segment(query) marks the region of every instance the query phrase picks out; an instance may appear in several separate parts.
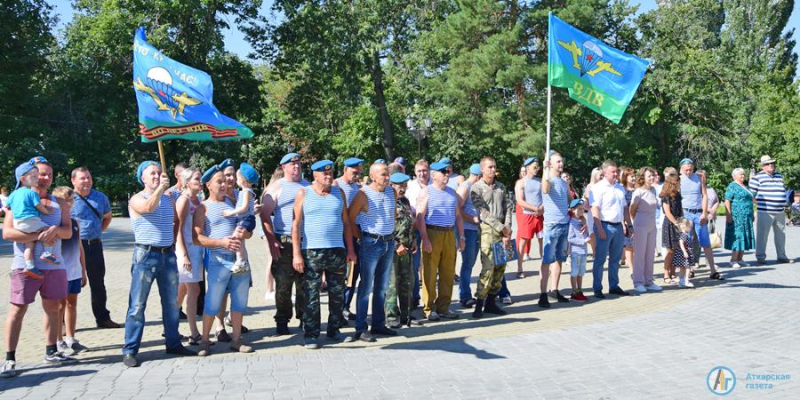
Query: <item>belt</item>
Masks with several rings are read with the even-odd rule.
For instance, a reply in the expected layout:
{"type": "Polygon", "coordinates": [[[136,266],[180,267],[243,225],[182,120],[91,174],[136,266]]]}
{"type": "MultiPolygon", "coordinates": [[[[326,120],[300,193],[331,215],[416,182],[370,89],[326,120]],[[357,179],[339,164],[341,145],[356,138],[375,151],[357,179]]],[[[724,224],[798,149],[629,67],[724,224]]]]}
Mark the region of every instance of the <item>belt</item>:
{"type": "Polygon", "coordinates": [[[606,221],[602,221],[600,222],[606,224],[610,225],[617,226],[621,225],[621,222],[612,222],[606,221]]]}
{"type": "Polygon", "coordinates": [[[276,240],[277,238],[278,242],[286,244],[287,243],[291,244],[292,243],[292,239],[291,235],[276,235],[276,240]]]}
{"type": "Polygon", "coordinates": [[[163,254],[167,253],[174,252],[174,246],[162,247],[148,245],[138,244],[134,244],[134,246],[145,250],[149,252],[154,252],[163,254]]]}
{"type": "Polygon", "coordinates": [[[684,208],[683,210],[690,213],[695,213],[695,214],[703,212],[702,211],[702,209],[692,209],[684,208]]]}
{"type": "Polygon", "coordinates": [[[82,239],[81,241],[83,244],[84,245],[97,245],[102,243],[100,238],[96,238],[98,239],[90,239],[86,240],[82,239]]]}
{"type": "Polygon", "coordinates": [[[394,240],[395,236],[394,233],[393,233],[386,235],[381,235],[370,233],[371,232],[362,231],[362,236],[365,236],[373,238],[378,240],[389,241],[394,240]]]}
{"type": "Polygon", "coordinates": [[[427,230],[444,231],[452,231],[454,226],[444,227],[432,225],[427,225],[426,223],[426,228],[427,230]]]}

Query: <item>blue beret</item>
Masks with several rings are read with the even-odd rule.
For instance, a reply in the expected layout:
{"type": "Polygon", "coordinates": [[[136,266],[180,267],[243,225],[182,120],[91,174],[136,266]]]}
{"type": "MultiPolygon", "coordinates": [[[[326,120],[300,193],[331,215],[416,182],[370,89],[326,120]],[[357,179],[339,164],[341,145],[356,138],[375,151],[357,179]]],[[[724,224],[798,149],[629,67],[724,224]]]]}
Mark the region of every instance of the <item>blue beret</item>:
{"type": "Polygon", "coordinates": [[[524,161],[523,166],[527,167],[529,165],[535,162],[538,162],[538,159],[535,157],[532,157],[528,158],[524,161]]]}
{"type": "Polygon", "coordinates": [[[355,158],[349,158],[344,161],[344,166],[347,167],[355,167],[361,165],[364,161],[363,159],[355,158]]]}
{"type": "Polygon", "coordinates": [[[569,204],[569,208],[575,208],[583,204],[585,202],[581,199],[573,199],[569,204]]]}
{"type": "Polygon", "coordinates": [[[482,172],[479,163],[474,163],[476,164],[472,164],[469,169],[470,174],[475,175],[481,175],[482,172]]]}
{"type": "Polygon", "coordinates": [[[449,165],[439,162],[437,162],[430,165],[430,170],[435,171],[441,172],[445,172],[449,165]]]}
{"type": "Polygon", "coordinates": [[[386,163],[385,159],[381,159],[383,158],[379,159],[376,159],[374,162],[374,164],[386,164],[386,163]]]}
{"type": "Polygon", "coordinates": [[[218,165],[220,170],[223,170],[227,168],[227,167],[234,166],[234,161],[231,159],[229,158],[224,160],[218,165]]]}
{"type": "Polygon", "coordinates": [[[405,166],[407,165],[407,162],[404,157],[397,157],[396,159],[395,157],[394,163],[396,163],[405,166]]]}
{"type": "Polygon", "coordinates": [[[15,171],[16,183],[15,190],[19,188],[21,184],[21,177],[30,171],[36,168],[32,163],[28,162],[21,164],[17,167],[15,171]]]}
{"type": "MultiPolygon", "coordinates": [[[[254,185],[258,184],[260,177],[258,173],[250,164],[246,163],[242,163],[240,166],[239,171],[246,180],[250,183],[254,185]]],[[[221,164],[219,169],[224,169],[221,164]]]]}
{"type": "Polygon", "coordinates": [[[32,158],[29,161],[30,164],[33,165],[41,163],[49,165],[51,165],[50,163],[45,157],[41,156],[36,156],[32,158]]]}
{"type": "Polygon", "coordinates": [[[446,156],[438,161],[438,163],[447,164],[448,166],[452,166],[452,160],[446,156]]]}
{"type": "Polygon", "coordinates": [[[312,171],[317,172],[319,172],[328,171],[332,169],[334,164],[332,161],[328,160],[322,160],[314,163],[311,167],[312,171]]]}
{"type": "Polygon", "coordinates": [[[218,172],[222,170],[222,168],[218,165],[213,165],[205,171],[201,177],[201,183],[203,184],[208,183],[213,176],[218,172]]]}
{"type": "Polygon", "coordinates": [[[406,182],[411,178],[407,175],[402,173],[395,173],[390,176],[390,179],[391,183],[396,184],[401,184],[406,182]]]}
{"type": "Polygon", "coordinates": [[[295,153],[288,153],[281,159],[279,165],[282,165],[286,164],[290,162],[298,161],[299,159],[299,154],[295,153]]]}
{"type": "Polygon", "coordinates": [[[679,166],[682,167],[683,165],[690,164],[694,164],[693,160],[689,158],[685,158],[680,161],[679,166]]]}
{"type": "Polygon", "coordinates": [[[160,169],[161,165],[157,162],[148,160],[141,163],[139,165],[137,169],[136,177],[138,182],[143,186],[144,186],[143,180],[142,179],[142,175],[145,169],[149,167],[154,165],[159,167],[160,169]]]}

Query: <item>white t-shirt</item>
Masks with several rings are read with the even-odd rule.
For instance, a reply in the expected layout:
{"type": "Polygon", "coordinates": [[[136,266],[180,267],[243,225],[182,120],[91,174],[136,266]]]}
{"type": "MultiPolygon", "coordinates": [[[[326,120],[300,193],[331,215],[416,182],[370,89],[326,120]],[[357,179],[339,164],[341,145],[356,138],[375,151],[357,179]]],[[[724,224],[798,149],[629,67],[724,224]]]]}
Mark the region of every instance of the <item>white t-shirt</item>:
{"type": "Polygon", "coordinates": [[[409,201],[411,206],[416,210],[417,204],[417,199],[421,191],[424,186],[420,185],[420,184],[417,178],[408,182],[406,191],[405,196],[409,201]]]}
{"type": "Polygon", "coordinates": [[[600,211],[600,220],[604,222],[619,223],[624,220],[624,211],[628,204],[625,195],[625,190],[622,185],[617,182],[610,185],[606,179],[602,179],[592,186],[589,197],[589,202],[592,207],[597,206],[600,211]]]}

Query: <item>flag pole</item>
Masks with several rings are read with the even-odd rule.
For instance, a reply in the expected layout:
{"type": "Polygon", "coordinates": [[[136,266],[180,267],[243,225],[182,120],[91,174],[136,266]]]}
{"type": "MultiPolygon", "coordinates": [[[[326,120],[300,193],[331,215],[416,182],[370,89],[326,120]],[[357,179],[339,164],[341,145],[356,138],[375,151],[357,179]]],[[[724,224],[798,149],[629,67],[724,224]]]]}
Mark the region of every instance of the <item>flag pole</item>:
{"type": "Polygon", "coordinates": [[[547,78],[548,82],[547,88],[547,92],[546,133],[546,150],[544,158],[549,159],[550,148],[551,132],[551,87],[549,79],[549,75],[550,51],[550,46],[551,46],[549,33],[551,28],[549,24],[552,13],[551,11],[548,16],[548,40],[547,44],[548,48],[548,72],[547,78]]]}
{"type": "Polygon", "coordinates": [[[167,166],[165,160],[162,141],[158,140],[160,141],[157,141],[160,159],[162,170],[162,172],[167,172],[167,166]]]}

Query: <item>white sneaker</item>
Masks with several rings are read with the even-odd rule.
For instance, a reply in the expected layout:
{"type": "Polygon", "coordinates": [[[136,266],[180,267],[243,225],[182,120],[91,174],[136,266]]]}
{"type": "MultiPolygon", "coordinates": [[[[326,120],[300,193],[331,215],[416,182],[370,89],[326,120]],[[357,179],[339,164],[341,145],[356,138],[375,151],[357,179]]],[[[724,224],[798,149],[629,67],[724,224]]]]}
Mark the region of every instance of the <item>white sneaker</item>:
{"type": "Polygon", "coordinates": [[[2,367],[2,371],[0,373],[0,377],[5,378],[9,378],[14,377],[17,375],[17,371],[15,370],[16,362],[12,360],[6,360],[2,367]]]}
{"type": "Polygon", "coordinates": [[[686,282],[682,281],[679,283],[679,287],[684,288],[693,288],[695,287],[693,283],[687,280],[685,281],[686,282]]]}
{"type": "Polygon", "coordinates": [[[739,266],[742,267],[749,267],[751,266],[747,263],[743,261],[738,261],[739,266]]]}
{"type": "Polygon", "coordinates": [[[645,286],[640,284],[634,287],[634,290],[639,293],[643,293],[647,292],[647,290],[645,286]]]}
{"type": "Polygon", "coordinates": [[[502,303],[506,305],[511,305],[513,304],[513,300],[512,300],[511,296],[507,296],[502,298],[502,303]]]}
{"type": "Polygon", "coordinates": [[[275,299],[275,292],[273,291],[269,291],[265,293],[265,300],[268,301],[274,301],[275,299]]]}
{"type": "Polygon", "coordinates": [[[662,289],[662,287],[654,283],[651,284],[644,287],[649,291],[661,291],[662,289]]]}
{"type": "Polygon", "coordinates": [[[731,264],[731,268],[736,269],[738,269],[742,267],[741,263],[735,262],[731,264]]]}
{"type": "Polygon", "coordinates": [[[75,353],[73,349],[69,346],[67,345],[65,341],[62,340],[57,343],[57,351],[61,352],[66,356],[70,356],[74,354],[75,353]]]}
{"type": "Polygon", "coordinates": [[[525,261],[525,262],[533,260],[530,256],[526,254],[527,255],[524,255],[523,261],[525,261]]]}

